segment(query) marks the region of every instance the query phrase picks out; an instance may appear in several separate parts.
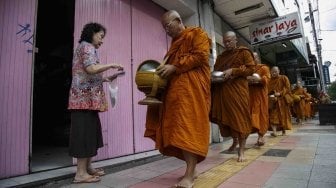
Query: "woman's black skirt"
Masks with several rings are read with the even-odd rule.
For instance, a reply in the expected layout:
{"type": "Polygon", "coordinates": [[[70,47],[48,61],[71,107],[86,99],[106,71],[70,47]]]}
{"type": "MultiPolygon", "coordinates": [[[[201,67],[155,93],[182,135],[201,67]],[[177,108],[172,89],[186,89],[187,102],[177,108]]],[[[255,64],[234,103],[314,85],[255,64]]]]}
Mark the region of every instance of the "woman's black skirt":
{"type": "Polygon", "coordinates": [[[70,136],[69,151],[69,155],[76,158],[87,158],[92,157],[97,155],[98,148],[103,147],[103,141],[102,134],[101,125],[98,113],[98,111],[88,110],[71,110],[71,125],[70,136]]]}

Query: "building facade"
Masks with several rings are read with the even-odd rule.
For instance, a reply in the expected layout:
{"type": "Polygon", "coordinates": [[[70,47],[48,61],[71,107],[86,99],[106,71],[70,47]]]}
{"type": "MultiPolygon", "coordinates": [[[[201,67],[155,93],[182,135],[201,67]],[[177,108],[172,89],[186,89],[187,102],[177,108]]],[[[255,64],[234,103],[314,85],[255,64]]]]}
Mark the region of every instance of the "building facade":
{"type": "MultiPolygon", "coordinates": [[[[150,59],[161,61],[169,47],[171,39],[167,36],[161,24],[160,17],[166,10],[175,9],[180,13],[185,24],[192,26],[200,26],[206,30],[212,42],[211,56],[209,62],[212,67],[216,57],[223,50],[222,35],[229,30],[235,31],[238,36],[239,43],[255,50],[259,51],[264,61],[271,65],[276,65],[276,55],[279,51],[273,50],[266,54],[265,49],[280,49],[279,43],[274,43],[267,47],[252,46],[249,35],[248,26],[260,20],[273,18],[280,16],[274,2],[270,0],[238,1],[212,0],[177,0],[173,1],[159,0],[64,0],[47,2],[35,0],[1,0],[0,5],[0,75],[1,79],[0,86],[0,98],[1,102],[0,113],[0,179],[10,177],[27,174],[37,171],[73,165],[73,160],[67,156],[66,151],[71,120],[67,108],[68,91],[71,81],[71,64],[73,51],[77,46],[81,30],[87,22],[98,22],[106,26],[107,32],[103,45],[99,50],[99,56],[102,63],[116,62],[124,66],[126,74],[117,80],[118,88],[118,100],[116,106],[101,114],[104,143],[104,147],[100,149],[94,160],[104,160],[154,150],[154,144],[150,139],[144,138],[146,106],[141,106],[136,103],[145,96],[136,87],[134,80],[138,65],[145,60],[150,59]]],[[[296,46],[305,45],[305,41],[297,44],[289,42],[290,49],[296,52],[304,64],[305,48],[302,53],[296,46]]],[[[221,140],[217,125],[211,125],[211,142],[220,142],[221,140]]],[[[105,75],[113,74],[109,72],[105,75]]]]}

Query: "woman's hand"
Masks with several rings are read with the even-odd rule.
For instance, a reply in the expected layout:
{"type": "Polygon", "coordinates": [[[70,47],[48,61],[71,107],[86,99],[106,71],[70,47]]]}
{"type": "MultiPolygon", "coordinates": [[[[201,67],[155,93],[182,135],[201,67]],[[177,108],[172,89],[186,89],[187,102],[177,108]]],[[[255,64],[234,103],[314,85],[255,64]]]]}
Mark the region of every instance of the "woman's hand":
{"type": "Polygon", "coordinates": [[[123,66],[119,64],[115,64],[113,63],[111,64],[95,64],[89,65],[89,66],[85,68],[86,72],[90,74],[95,74],[103,72],[108,70],[112,68],[117,69],[119,70],[117,71],[121,71],[123,70],[123,66]]]}
{"type": "Polygon", "coordinates": [[[111,82],[119,76],[122,75],[124,75],[126,73],[123,71],[119,72],[118,72],[110,76],[103,78],[103,82],[111,82]]]}
{"type": "Polygon", "coordinates": [[[111,68],[118,69],[118,71],[119,71],[123,70],[123,66],[119,64],[110,64],[112,65],[111,68]]]}

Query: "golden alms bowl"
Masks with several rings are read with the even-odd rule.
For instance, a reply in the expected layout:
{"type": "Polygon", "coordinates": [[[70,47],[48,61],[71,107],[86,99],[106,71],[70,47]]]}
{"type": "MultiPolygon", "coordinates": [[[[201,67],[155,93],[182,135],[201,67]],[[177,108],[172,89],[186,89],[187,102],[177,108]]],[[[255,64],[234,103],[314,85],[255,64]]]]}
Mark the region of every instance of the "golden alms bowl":
{"type": "Polygon", "coordinates": [[[215,71],[211,72],[211,82],[214,83],[219,83],[224,82],[224,73],[221,71],[215,71]]]}
{"type": "Polygon", "coordinates": [[[294,101],[295,102],[299,102],[301,99],[299,95],[293,94],[292,97],[294,101]]]}
{"type": "Polygon", "coordinates": [[[164,79],[159,76],[156,72],[156,68],[160,66],[160,63],[154,60],[146,60],[140,64],[137,70],[137,72],[135,76],[135,81],[138,89],[143,92],[145,93],[146,97],[138,102],[138,104],[143,105],[153,105],[162,104],[162,102],[158,99],[157,98],[159,94],[163,92],[167,84],[167,80],[164,79]]]}

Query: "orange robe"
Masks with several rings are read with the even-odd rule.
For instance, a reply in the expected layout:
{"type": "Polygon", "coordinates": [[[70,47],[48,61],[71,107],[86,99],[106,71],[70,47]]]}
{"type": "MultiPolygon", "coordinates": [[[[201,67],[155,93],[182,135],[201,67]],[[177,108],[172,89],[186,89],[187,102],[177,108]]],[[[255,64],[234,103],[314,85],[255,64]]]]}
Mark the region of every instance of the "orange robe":
{"type": "Polygon", "coordinates": [[[220,55],[217,58],[214,68],[215,71],[223,71],[232,68],[232,77],[222,83],[216,83],[212,85],[212,92],[211,115],[211,121],[219,126],[222,136],[227,137],[229,136],[234,137],[243,137],[247,138],[252,129],[250,111],[248,82],[246,77],[253,74],[255,64],[252,52],[248,49],[244,47],[240,47],[230,51],[225,51],[220,55]]]}
{"type": "Polygon", "coordinates": [[[311,117],[314,117],[317,111],[318,111],[317,104],[317,99],[313,98],[312,97],[311,111],[311,117]]]}
{"type": "Polygon", "coordinates": [[[266,65],[262,64],[257,64],[255,68],[255,73],[259,74],[261,78],[261,82],[257,84],[250,84],[249,86],[250,106],[251,110],[252,126],[256,129],[258,130],[258,134],[262,136],[266,133],[269,127],[269,123],[268,102],[268,85],[270,77],[270,71],[268,67],[266,65]]]}
{"type": "Polygon", "coordinates": [[[304,113],[305,112],[304,114],[306,118],[310,118],[311,116],[311,94],[306,92],[306,97],[304,101],[305,101],[305,109],[304,113]]]}
{"type": "Polygon", "coordinates": [[[209,63],[210,41],[206,33],[200,28],[186,28],[180,35],[172,40],[171,46],[165,57],[169,57],[167,63],[176,66],[176,72],[168,79],[168,84],[162,97],[163,105],[157,106],[148,106],[146,124],[145,137],[149,137],[155,141],[156,147],[162,154],[176,157],[184,161],[182,150],[190,152],[197,155],[198,162],[204,160],[208,152],[210,131],[209,115],[210,107],[210,68],[209,63]]]}
{"type": "Polygon", "coordinates": [[[305,99],[304,101],[305,92],[303,88],[297,88],[299,87],[295,88],[292,92],[295,96],[296,95],[300,96],[301,100],[297,102],[294,102],[293,106],[293,110],[297,118],[302,120],[303,118],[304,120],[305,112],[305,99]]]}
{"type": "Polygon", "coordinates": [[[288,79],[285,75],[280,75],[276,78],[271,78],[270,81],[268,89],[269,94],[270,93],[279,92],[281,97],[277,97],[277,100],[274,108],[271,108],[269,113],[270,119],[270,124],[277,125],[279,129],[286,130],[290,130],[292,129],[291,116],[290,111],[290,107],[287,103],[283,95],[290,94],[290,83],[288,79]]]}

